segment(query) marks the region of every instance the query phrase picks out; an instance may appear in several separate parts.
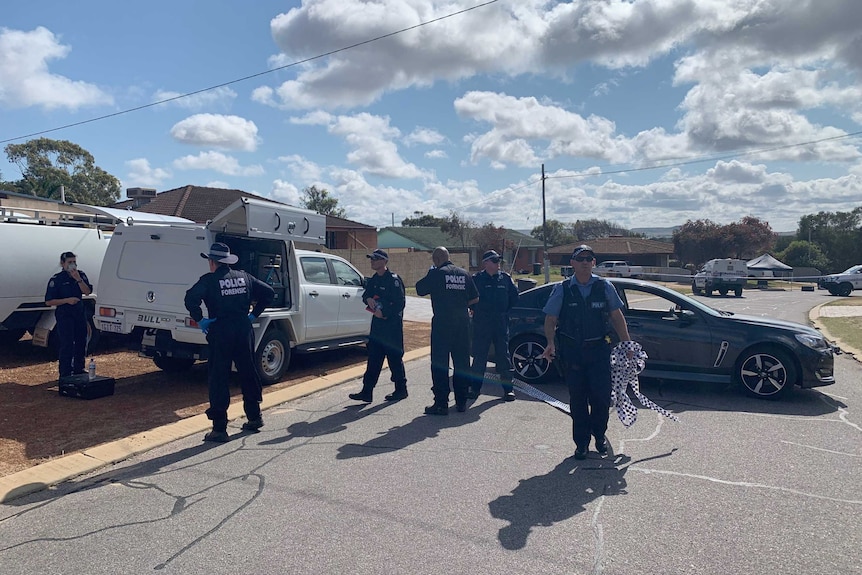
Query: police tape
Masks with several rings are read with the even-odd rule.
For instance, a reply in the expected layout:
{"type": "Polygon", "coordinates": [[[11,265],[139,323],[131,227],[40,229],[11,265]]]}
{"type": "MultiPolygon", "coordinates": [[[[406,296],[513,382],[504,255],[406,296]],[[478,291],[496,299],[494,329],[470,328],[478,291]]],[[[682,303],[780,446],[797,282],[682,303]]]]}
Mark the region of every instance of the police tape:
{"type": "MultiPolygon", "coordinates": [[[[564,413],[569,414],[571,413],[569,404],[565,403],[521,380],[517,378],[513,378],[512,383],[513,388],[530,397],[540,400],[564,413]]],[[[504,381],[497,373],[485,372],[485,379],[493,381],[502,384],[504,381]]]]}

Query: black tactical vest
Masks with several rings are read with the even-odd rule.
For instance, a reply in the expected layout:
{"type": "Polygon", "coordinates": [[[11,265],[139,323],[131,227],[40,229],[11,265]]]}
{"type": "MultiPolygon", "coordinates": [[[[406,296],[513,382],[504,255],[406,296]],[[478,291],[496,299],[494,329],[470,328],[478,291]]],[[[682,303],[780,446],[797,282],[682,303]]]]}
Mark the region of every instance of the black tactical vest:
{"type": "Polygon", "coordinates": [[[608,302],[606,296],[605,280],[599,280],[593,284],[590,292],[586,300],[582,296],[579,288],[568,281],[563,285],[563,302],[557,329],[561,345],[567,342],[578,344],[600,340],[610,333],[608,302]]]}

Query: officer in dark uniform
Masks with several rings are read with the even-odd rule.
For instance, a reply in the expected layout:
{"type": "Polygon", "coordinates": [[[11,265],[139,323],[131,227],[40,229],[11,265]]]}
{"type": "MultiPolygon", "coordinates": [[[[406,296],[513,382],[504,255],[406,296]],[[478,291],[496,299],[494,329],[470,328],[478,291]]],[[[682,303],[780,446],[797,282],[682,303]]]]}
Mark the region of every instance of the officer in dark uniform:
{"type": "Polygon", "coordinates": [[[368,357],[366,371],[363,378],[363,387],[360,392],[348,394],[351,399],[370,403],[373,399],[373,389],[377,383],[382,367],[384,358],[388,359],[391,378],[395,386],[394,392],[385,396],[386,401],[397,401],[408,397],[407,382],[403,360],[404,351],[403,334],[403,312],[405,305],[405,290],[402,280],[388,269],[388,253],[381,249],[376,249],[373,253],[367,255],[375,274],[367,280],[362,298],[373,315],[368,345],[368,357]]]}
{"type": "Polygon", "coordinates": [[[622,312],[623,304],[613,285],[606,280],[591,273],[596,258],[593,249],[585,244],[574,249],[570,262],[575,273],[570,279],[555,286],[543,310],[545,315],[544,331],[548,344],[542,357],[551,361],[558,357],[563,363],[565,378],[569,391],[574,443],[576,444],[575,459],[586,459],[591,434],[595,440],[596,449],[601,456],[606,456],[608,451],[606,433],[611,402],[611,379],[610,360],[612,327],[621,341],[630,341],[626,320],[622,312]]]}
{"type": "Polygon", "coordinates": [[[76,255],[70,251],[61,254],[60,263],[63,269],[49,280],[45,296],[46,305],[55,307],[56,329],[59,341],[59,374],[60,378],[75,374],[85,374],[85,359],[87,340],[87,320],[82,297],[92,293],[92,287],[85,273],[77,269],[76,255]]]}
{"type": "Polygon", "coordinates": [[[191,316],[207,336],[209,347],[208,378],[210,408],[205,412],[214,425],[212,431],[206,434],[204,441],[227,442],[227,412],[230,401],[229,380],[232,361],[235,365],[240,376],[244,410],[248,420],[242,426],[243,430],[258,431],[263,425],[259,403],[262,399],[262,386],[254,366],[253,353],[254,336],[251,323],[273,301],[274,293],[270,286],[244,271],[233,270],[228,266],[237,262],[238,258],[224,243],[213,243],[208,254],[199,254],[209,261],[210,273],[205,274],[186,292],[184,304],[191,316]],[[203,318],[201,302],[207,306],[209,318],[203,318]],[[253,302],[255,307],[248,313],[253,302]]]}
{"type": "Polygon", "coordinates": [[[488,250],[483,255],[482,263],[484,269],[472,277],[479,294],[479,302],[472,306],[473,314],[472,326],[473,330],[472,350],[473,356],[471,388],[468,394],[468,398],[476,398],[480,394],[488,359],[490,344],[494,345],[496,370],[503,381],[503,398],[506,402],[515,400],[512,383],[513,372],[508,346],[509,334],[508,323],[509,319],[508,311],[518,303],[518,291],[510,275],[500,270],[501,257],[495,250],[488,250]]]}
{"type": "Polygon", "coordinates": [[[470,376],[469,345],[469,320],[468,307],[479,301],[479,296],[472,278],[467,271],[454,265],[449,259],[449,251],[444,247],[436,247],[432,254],[433,266],[424,278],[417,282],[416,289],[418,296],[431,295],[433,314],[431,336],[431,364],[434,404],[425,408],[425,413],[431,415],[448,415],[449,381],[449,360],[451,355],[454,371],[452,386],[458,411],[465,411],[470,376]]]}

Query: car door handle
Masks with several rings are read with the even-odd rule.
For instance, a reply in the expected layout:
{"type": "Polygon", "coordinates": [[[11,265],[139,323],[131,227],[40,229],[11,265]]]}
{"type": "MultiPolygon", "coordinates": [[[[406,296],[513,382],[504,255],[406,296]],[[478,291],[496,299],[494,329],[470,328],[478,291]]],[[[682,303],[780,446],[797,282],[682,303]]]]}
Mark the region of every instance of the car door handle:
{"type": "Polygon", "coordinates": [[[311,291],[310,293],[309,291],[309,296],[313,298],[316,298],[319,294],[319,293],[315,291],[311,291]]]}
{"type": "Polygon", "coordinates": [[[342,294],[343,299],[344,298],[347,299],[351,298],[351,294],[346,292],[342,294]]]}

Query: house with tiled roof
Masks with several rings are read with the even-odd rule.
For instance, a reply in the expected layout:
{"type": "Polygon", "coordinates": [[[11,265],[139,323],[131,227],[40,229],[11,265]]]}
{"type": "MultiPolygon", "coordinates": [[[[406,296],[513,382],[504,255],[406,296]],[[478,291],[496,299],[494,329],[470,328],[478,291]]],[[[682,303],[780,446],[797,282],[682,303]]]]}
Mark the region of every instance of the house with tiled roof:
{"type": "MultiPolygon", "coordinates": [[[[127,188],[127,200],[116,203],[112,207],[135,210],[150,213],[182,217],[200,223],[204,223],[212,219],[228,206],[240,198],[245,197],[276,202],[277,200],[263,197],[240,190],[188,185],[158,193],[153,188],[127,188]]],[[[377,248],[377,232],[376,227],[333,216],[327,216],[326,227],[326,247],[332,249],[371,251],[377,248]]]]}
{"type": "MultiPolygon", "coordinates": [[[[481,260],[480,248],[469,232],[462,245],[460,238],[454,238],[438,227],[386,227],[378,231],[378,246],[391,252],[408,251],[418,251],[429,252],[438,246],[444,246],[452,253],[465,253],[469,255],[470,266],[478,267],[481,260]]],[[[494,248],[505,258],[507,270],[511,264],[514,270],[531,269],[533,263],[541,262],[543,257],[543,242],[515,230],[506,230],[506,239],[514,246],[510,249],[494,248]]]]}
{"type": "Polygon", "coordinates": [[[550,264],[567,266],[574,248],[583,243],[590,245],[595,251],[596,257],[598,262],[609,260],[624,260],[633,265],[653,267],[669,267],[669,262],[674,256],[674,247],[672,243],[663,242],[641,238],[616,236],[599,238],[584,242],[579,242],[553,247],[548,250],[550,264]]]}

